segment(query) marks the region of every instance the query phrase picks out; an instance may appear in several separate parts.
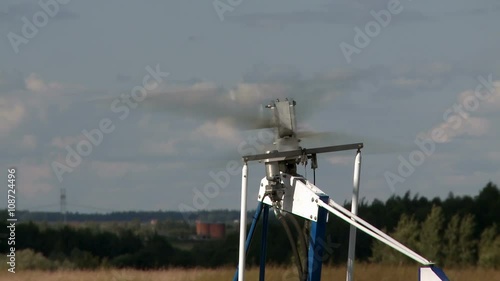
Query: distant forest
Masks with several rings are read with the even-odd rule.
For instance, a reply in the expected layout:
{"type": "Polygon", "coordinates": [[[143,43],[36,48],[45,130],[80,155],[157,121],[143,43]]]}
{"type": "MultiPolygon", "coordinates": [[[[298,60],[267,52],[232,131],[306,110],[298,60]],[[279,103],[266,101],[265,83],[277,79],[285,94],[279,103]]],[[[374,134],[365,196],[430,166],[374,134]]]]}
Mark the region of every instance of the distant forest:
{"type": "MultiPolygon", "coordinates": [[[[60,214],[50,213],[23,213],[24,219],[16,226],[17,269],[97,268],[102,267],[134,268],[143,269],[172,267],[202,267],[237,266],[238,236],[236,225],[230,223],[238,217],[238,212],[221,210],[184,214],[176,212],[131,212],[104,214],[68,214],[67,221],[82,223],[62,224],[60,214]],[[188,238],[194,231],[194,227],[186,218],[192,222],[197,219],[208,221],[221,221],[229,223],[227,235],[223,240],[193,240],[188,238]],[[154,227],[148,222],[153,219],[158,220],[154,227]]],[[[363,218],[428,259],[446,267],[474,266],[500,268],[500,190],[495,184],[489,183],[475,196],[455,196],[451,194],[444,200],[439,198],[429,199],[408,192],[403,196],[394,196],[384,201],[362,202],[359,208],[359,215],[363,218]]],[[[413,262],[358,230],[356,253],[357,260],[365,262],[400,264],[413,262]]],[[[342,264],[346,262],[349,231],[349,225],[331,215],[327,226],[326,253],[325,264],[342,264]]],[[[268,263],[278,265],[293,264],[294,258],[290,245],[281,225],[275,218],[270,221],[267,254],[268,263]]],[[[248,256],[249,265],[258,265],[261,229],[259,223],[248,256]]],[[[8,247],[4,234],[0,239],[0,252],[7,253],[8,247]]],[[[0,219],[0,229],[6,230],[6,212],[2,211],[0,219]]],[[[6,259],[4,253],[0,259],[6,259]]]]}
{"type": "MultiPolygon", "coordinates": [[[[240,218],[239,211],[233,210],[213,210],[211,211],[203,211],[182,213],[177,211],[132,211],[101,213],[87,213],[67,212],[66,217],[67,221],[74,222],[123,222],[132,221],[149,222],[152,220],[157,220],[161,221],[166,220],[172,220],[176,221],[187,220],[194,223],[194,221],[198,219],[209,222],[231,222],[240,218]]],[[[60,212],[41,212],[17,211],[17,216],[23,221],[46,222],[62,222],[64,218],[60,212]]]]}

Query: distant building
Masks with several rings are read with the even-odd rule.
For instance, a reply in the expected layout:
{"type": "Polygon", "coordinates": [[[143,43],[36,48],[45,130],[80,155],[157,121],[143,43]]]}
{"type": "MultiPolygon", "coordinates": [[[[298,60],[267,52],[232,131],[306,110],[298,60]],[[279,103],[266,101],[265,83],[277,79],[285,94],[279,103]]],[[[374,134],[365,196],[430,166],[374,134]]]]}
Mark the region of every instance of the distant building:
{"type": "Polygon", "coordinates": [[[202,238],[209,238],[210,232],[209,228],[209,224],[207,223],[202,222],[198,220],[197,222],[196,220],[196,235],[202,238]]]}
{"type": "Polygon", "coordinates": [[[213,239],[221,239],[225,237],[225,224],[221,223],[214,223],[209,225],[210,238],[213,239]]]}
{"type": "Polygon", "coordinates": [[[206,223],[198,220],[197,222],[196,220],[196,235],[201,238],[210,239],[221,239],[225,237],[225,232],[226,228],[224,223],[206,223]]]}

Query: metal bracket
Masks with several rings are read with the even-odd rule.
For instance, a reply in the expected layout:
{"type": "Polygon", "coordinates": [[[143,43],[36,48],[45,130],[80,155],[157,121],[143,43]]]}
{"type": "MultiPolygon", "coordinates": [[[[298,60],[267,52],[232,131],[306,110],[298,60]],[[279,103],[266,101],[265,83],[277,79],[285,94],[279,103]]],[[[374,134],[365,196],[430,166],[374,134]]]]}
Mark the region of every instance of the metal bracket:
{"type": "Polygon", "coordinates": [[[280,181],[283,186],[282,192],[280,192],[281,204],[274,204],[270,196],[266,196],[266,186],[270,183],[265,177],[261,181],[258,197],[259,202],[265,196],[263,203],[272,206],[278,206],[280,210],[297,215],[306,219],[316,222],[318,218],[318,202],[321,196],[326,196],[326,194],[321,190],[302,177],[288,175],[290,174],[281,173],[280,177],[280,181]]]}
{"type": "Polygon", "coordinates": [[[309,155],[321,153],[335,152],[337,151],[354,150],[363,148],[363,143],[356,143],[352,144],[342,145],[323,147],[308,149],[300,149],[288,151],[275,152],[253,155],[247,155],[242,157],[244,161],[256,161],[260,160],[273,159],[270,161],[279,161],[293,159],[299,157],[303,155],[309,155]]]}

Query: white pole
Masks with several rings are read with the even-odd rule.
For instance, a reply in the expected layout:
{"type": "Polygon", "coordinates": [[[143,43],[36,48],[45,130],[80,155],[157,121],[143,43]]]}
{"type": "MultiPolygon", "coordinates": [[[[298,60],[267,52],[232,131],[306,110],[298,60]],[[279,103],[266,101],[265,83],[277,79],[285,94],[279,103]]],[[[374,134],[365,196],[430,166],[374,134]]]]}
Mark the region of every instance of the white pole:
{"type": "MultiPolygon", "coordinates": [[[[360,179],[361,157],[361,153],[358,149],[355,159],[354,167],[353,184],[353,192],[351,206],[351,213],[357,216],[358,208],[358,200],[360,179]]],[[[352,223],[350,227],[349,242],[348,251],[347,272],[346,281],[353,281],[353,274],[355,257],[356,235],[356,227],[352,223]]]]}
{"type": "Polygon", "coordinates": [[[238,278],[239,281],[244,281],[245,265],[245,252],[246,230],[247,206],[246,207],[247,196],[248,174],[248,165],[245,161],[242,170],[242,184],[241,193],[240,228],[239,252],[238,278]]]}

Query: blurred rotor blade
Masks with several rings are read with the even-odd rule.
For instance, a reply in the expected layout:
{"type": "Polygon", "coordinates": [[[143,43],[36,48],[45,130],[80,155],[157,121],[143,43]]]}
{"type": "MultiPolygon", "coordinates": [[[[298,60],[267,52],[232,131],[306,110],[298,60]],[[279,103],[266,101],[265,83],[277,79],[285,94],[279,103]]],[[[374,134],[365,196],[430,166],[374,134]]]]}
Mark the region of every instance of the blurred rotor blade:
{"type": "Polygon", "coordinates": [[[323,146],[338,145],[363,142],[364,146],[362,150],[363,154],[381,154],[400,153],[411,150],[411,147],[385,140],[372,137],[362,136],[347,133],[331,132],[298,131],[297,135],[310,145],[312,144],[316,146],[323,146]]]}
{"type": "Polygon", "coordinates": [[[303,130],[299,130],[296,134],[296,136],[300,139],[308,139],[321,140],[328,141],[332,139],[332,133],[330,132],[315,131],[303,130]]]}
{"type": "Polygon", "coordinates": [[[222,119],[226,120],[239,129],[252,129],[273,128],[271,111],[263,107],[273,100],[289,98],[297,101],[296,112],[297,119],[302,122],[329,103],[332,98],[338,95],[337,88],[338,81],[318,77],[309,79],[290,81],[286,83],[273,82],[259,83],[240,83],[233,87],[228,89],[209,82],[200,81],[188,84],[170,84],[155,92],[148,92],[144,99],[133,100],[128,93],[120,96],[93,99],[108,108],[115,102],[115,107],[122,106],[127,106],[133,109],[148,110],[154,112],[170,113],[198,120],[217,120],[222,119]]]}
{"type": "Polygon", "coordinates": [[[159,112],[171,113],[199,120],[212,120],[225,119],[234,126],[241,129],[255,129],[268,128],[272,127],[272,119],[259,113],[259,104],[251,106],[240,103],[230,99],[212,98],[199,97],[195,99],[184,98],[168,95],[157,94],[146,99],[143,103],[144,109],[159,112]]]}
{"type": "Polygon", "coordinates": [[[84,101],[82,103],[104,108],[111,108],[113,103],[115,107],[124,106],[128,106],[132,111],[135,108],[140,111],[144,111],[153,113],[174,114],[174,115],[203,121],[205,120],[214,121],[222,120],[239,129],[244,130],[251,130],[268,128],[272,128],[273,124],[270,112],[259,103],[253,104],[248,104],[227,98],[213,98],[203,95],[192,95],[181,93],[177,93],[174,95],[170,93],[151,93],[142,101],[138,102],[132,101],[133,106],[130,106],[131,98],[124,95],[116,96],[99,97],[84,101]]]}

